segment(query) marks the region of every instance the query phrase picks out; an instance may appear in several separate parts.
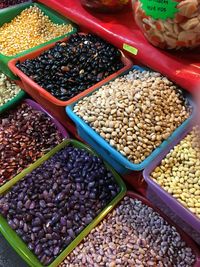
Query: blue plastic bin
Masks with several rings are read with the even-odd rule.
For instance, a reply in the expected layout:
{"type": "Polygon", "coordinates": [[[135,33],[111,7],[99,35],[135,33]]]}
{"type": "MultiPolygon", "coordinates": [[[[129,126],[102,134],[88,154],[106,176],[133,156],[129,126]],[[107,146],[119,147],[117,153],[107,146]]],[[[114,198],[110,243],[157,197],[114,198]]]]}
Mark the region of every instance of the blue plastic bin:
{"type": "MultiPolygon", "coordinates": [[[[94,130],[83,120],[73,112],[73,108],[78,102],[78,101],[66,107],[67,114],[72,120],[75,124],[77,128],[77,131],[80,137],[87,143],[113,167],[116,171],[122,175],[128,174],[134,171],[140,171],[147,167],[161,152],[167,148],[170,143],[174,140],[187,128],[194,117],[195,109],[194,104],[190,96],[187,93],[185,97],[188,99],[190,104],[193,109],[191,116],[180,125],[171,135],[167,140],[163,141],[161,145],[152,152],[145,160],[138,164],[135,164],[131,162],[113,147],[94,130]]],[[[133,67],[119,76],[122,76],[128,73],[130,70],[135,69],[142,71],[147,70],[138,66],[133,66],[133,67]]],[[[91,95],[94,91],[87,95],[87,96],[91,95]]],[[[99,88],[95,89],[98,90],[99,88]]]]}

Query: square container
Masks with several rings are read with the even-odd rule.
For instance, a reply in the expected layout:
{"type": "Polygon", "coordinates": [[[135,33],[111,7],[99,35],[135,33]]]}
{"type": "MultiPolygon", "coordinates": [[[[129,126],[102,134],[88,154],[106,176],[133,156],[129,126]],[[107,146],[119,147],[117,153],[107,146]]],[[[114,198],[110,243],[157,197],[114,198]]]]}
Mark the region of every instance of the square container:
{"type": "MultiPolygon", "coordinates": [[[[65,248],[60,254],[48,267],[55,267],[59,265],[66,257],[83,239],[113,208],[124,196],[126,192],[126,187],[124,183],[118,174],[105,162],[107,169],[111,171],[117,183],[120,188],[120,192],[118,194],[96,217],[89,225],[85,227],[81,233],[65,248]]],[[[0,214],[0,230],[5,238],[16,251],[30,266],[35,267],[43,267],[43,266],[32,252],[28,248],[28,247],[17,234],[8,224],[5,218],[0,214]]],[[[15,183],[23,178],[27,174],[34,170],[51,157],[63,148],[69,145],[86,150],[91,154],[96,155],[96,153],[92,151],[89,147],[77,141],[73,140],[65,140],[57,146],[44,156],[38,160],[19,175],[15,177],[15,183]]],[[[12,183],[7,190],[8,192],[14,183],[12,183]]]]}
{"type": "MultiPolygon", "coordinates": [[[[62,135],[63,139],[69,138],[69,136],[67,132],[63,126],[51,115],[42,107],[37,103],[29,99],[26,99],[24,102],[28,104],[30,106],[35,110],[36,110],[40,111],[44,113],[49,117],[50,117],[52,121],[56,127],[59,133],[62,135]]],[[[26,170],[26,169],[24,170],[16,176],[11,179],[1,186],[0,187],[0,194],[1,194],[6,190],[12,186],[12,185],[16,183],[21,176],[26,170]]]]}
{"type": "MultiPolygon", "coordinates": [[[[80,93],[67,101],[63,101],[56,98],[43,88],[40,86],[15,66],[18,61],[23,62],[27,59],[33,59],[39,56],[43,52],[55,46],[55,43],[52,43],[29,54],[15,59],[9,62],[9,67],[15,75],[17,75],[21,80],[23,84],[25,91],[29,94],[39,103],[43,106],[50,112],[73,134],[78,138],[75,126],[72,122],[67,116],[65,111],[65,107],[71,104],[81,98],[85,96],[90,92],[94,91],[98,87],[99,87],[110,80],[116,77],[120,74],[127,70],[132,66],[132,62],[128,58],[127,59],[121,51],[121,55],[122,53],[121,59],[124,64],[124,67],[109,76],[96,84],[80,93]]],[[[65,38],[60,41],[67,41],[69,38],[65,38]]]]}
{"type": "Polygon", "coordinates": [[[12,73],[8,67],[8,62],[13,59],[20,56],[25,55],[35,50],[53,42],[57,41],[65,36],[67,36],[76,32],[77,30],[74,24],[64,17],[53,10],[42,4],[38,3],[32,3],[28,2],[30,3],[25,3],[21,5],[17,5],[11,8],[7,8],[0,11],[1,20],[0,21],[0,28],[4,23],[8,23],[22,12],[23,10],[32,6],[35,6],[39,8],[44,14],[48,16],[51,21],[57,24],[70,24],[73,26],[73,30],[69,33],[53,39],[37,46],[24,51],[13,56],[7,56],[0,53],[0,70],[13,79],[16,79],[16,76],[12,73]]]}
{"type": "MultiPolygon", "coordinates": [[[[145,160],[138,164],[135,164],[131,162],[113,147],[103,138],[94,130],[82,119],[77,115],[73,111],[74,106],[78,103],[78,101],[65,108],[68,115],[76,125],[79,136],[87,143],[111,165],[118,172],[122,175],[127,175],[134,171],[138,171],[142,170],[148,166],[162,151],[170,145],[172,141],[176,139],[185,129],[188,125],[194,116],[193,112],[191,116],[186,120],[171,134],[167,140],[163,141],[161,145],[154,150],[145,160]]],[[[142,71],[146,70],[138,66],[133,66],[133,68],[118,76],[121,76],[128,73],[130,70],[135,69],[142,71]]],[[[192,101],[188,95],[185,96],[188,100],[191,107],[194,111],[194,105],[192,101]]],[[[91,91],[87,96],[91,95],[92,93],[91,91]]],[[[98,90],[99,88],[95,89],[98,90]]]]}
{"type": "MultiPolygon", "coordinates": [[[[14,107],[25,98],[27,94],[26,95],[25,91],[21,90],[17,95],[10,100],[5,103],[4,105],[0,106],[0,114],[1,114],[6,111],[14,107]]],[[[23,88],[22,82],[18,80],[13,81],[20,87],[23,88]]]]}
{"type": "Polygon", "coordinates": [[[196,256],[196,261],[193,266],[194,267],[200,267],[200,252],[199,248],[196,244],[191,238],[189,234],[188,235],[180,228],[179,224],[174,223],[170,218],[163,213],[160,209],[156,208],[154,204],[147,199],[141,196],[136,193],[131,191],[127,191],[126,195],[130,197],[131,198],[140,200],[142,203],[150,207],[155,211],[162,217],[163,217],[166,222],[175,227],[177,231],[188,246],[192,248],[193,252],[196,256]]]}
{"type": "Polygon", "coordinates": [[[174,146],[175,146],[192,130],[192,126],[190,126],[179,136],[171,143],[169,147],[168,147],[153,161],[151,163],[144,171],[143,174],[145,180],[148,185],[147,191],[147,195],[148,199],[154,203],[157,207],[161,209],[174,221],[178,223],[180,227],[184,230],[200,245],[200,218],[198,217],[187,208],[181,204],[178,200],[166,191],[157,183],[153,180],[150,176],[152,172],[161,162],[174,146]]]}

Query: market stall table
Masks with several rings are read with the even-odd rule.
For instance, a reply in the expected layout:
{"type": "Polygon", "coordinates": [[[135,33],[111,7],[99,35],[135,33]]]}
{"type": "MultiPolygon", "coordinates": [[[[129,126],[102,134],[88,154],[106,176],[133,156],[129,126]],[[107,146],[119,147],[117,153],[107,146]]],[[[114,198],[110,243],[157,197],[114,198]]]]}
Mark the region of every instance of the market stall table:
{"type": "Polygon", "coordinates": [[[145,65],[151,67],[151,68],[160,72],[184,88],[190,91],[194,91],[199,87],[200,79],[200,50],[177,52],[178,51],[170,52],[172,51],[167,52],[154,47],[148,43],[134,22],[133,13],[130,7],[119,13],[113,14],[92,13],[84,9],[81,5],[80,1],[67,0],[40,0],[38,1],[45,4],[59,12],[83,27],[99,35],[107,40],[121,49],[126,45],[133,47],[132,52],[138,55],[129,54],[145,65]]]}

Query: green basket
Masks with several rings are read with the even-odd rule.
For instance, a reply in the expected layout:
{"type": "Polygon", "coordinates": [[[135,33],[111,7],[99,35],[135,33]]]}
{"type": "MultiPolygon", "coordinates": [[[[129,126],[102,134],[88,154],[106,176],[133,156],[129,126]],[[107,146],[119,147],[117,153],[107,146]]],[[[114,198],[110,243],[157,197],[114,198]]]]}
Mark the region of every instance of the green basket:
{"type": "MultiPolygon", "coordinates": [[[[126,187],[124,183],[120,177],[108,164],[104,162],[108,170],[110,170],[115,178],[116,181],[120,188],[120,192],[118,194],[100,213],[65,249],[63,251],[48,267],[54,267],[58,266],[75,247],[82,241],[85,236],[89,234],[92,229],[103,219],[126,194],[126,187]]],[[[44,267],[39,261],[35,255],[29,250],[27,246],[17,234],[8,224],[5,218],[0,214],[0,230],[5,238],[16,251],[30,266],[35,267],[44,267]]],[[[89,148],[89,147],[77,141],[68,139],[64,141],[53,149],[48,153],[38,160],[25,170],[10,181],[1,193],[5,193],[7,191],[16,183],[24,177],[24,176],[32,171],[59,151],[63,148],[69,145],[83,149],[87,150],[90,154],[98,155],[89,148]]]]}
{"type": "Polygon", "coordinates": [[[24,3],[26,4],[16,6],[8,9],[3,9],[0,13],[0,27],[5,23],[9,22],[22,12],[25,9],[30,7],[31,6],[36,6],[41,9],[44,13],[44,14],[48,16],[52,22],[59,24],[72,24],[73,28],[72,31],[66,34],[39,45],[24,51],[13,56],[7,56],[0,53],[0,71],[1,71],[7,75],[12,79],[17,79],[17,78],[11,71],[8,66],[8,62],[13,59],[27,54],[30,52],[37,50],[37,49],[42,47],[53,42],[58,41],[58,40],[76,32],[77,32],[77,26],[69,20],[63,16],[53,10],[42,4],[38,3],[24,3]]]}
{"type": "Polygon", "coordinates": [[[21,90],[16,96],[4,104],[5,105],[0,106],[0,114],[1,114],[18,105],[18,103],[20,103],[26,96],[27,95],[25,91],[21,90]]]}

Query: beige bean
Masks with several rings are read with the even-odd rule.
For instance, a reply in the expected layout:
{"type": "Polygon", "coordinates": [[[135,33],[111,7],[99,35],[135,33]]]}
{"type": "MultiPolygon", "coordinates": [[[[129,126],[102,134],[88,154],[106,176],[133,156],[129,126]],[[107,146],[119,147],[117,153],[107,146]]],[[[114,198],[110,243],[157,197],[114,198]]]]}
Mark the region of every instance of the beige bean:
{"type": "Polygon", "coordinates": [[[200,181],[200,167],[199,160],[200,144],[198,139],[200,134],[198,127],[194,127],[192,131],[177,145],[170,152],[157,168],[152,172],[151,177],[158,183],[167,191],[179,200],[181,203],[198,216],[200,216],[199,208],[200,206],[200,181]],[[170,165],[167,163],[171,161],[174,164],[170,165]],[[175,161],[173,159],[179,159],[175,161]]]}
{"type": "MultiPolygon", "coordinates": [[[[140,163],[157,147],[161,144],[163,140],[167,139],[178,126],[190,116],[191,110],[179,100],[180,97],[179,88],[166,78],[161,76],[159,73],[146,71],[142,72],[133,70],[126,75],[118,78],[103,86],[92,94],[82,100],[75,106],[74,111],[77,115],[81,117],[88,123],[104,138],[124,154],[134,163],[140,163]]],[[[187,165],[193,166],[193,161],[189,159],[187,165]]]]}

